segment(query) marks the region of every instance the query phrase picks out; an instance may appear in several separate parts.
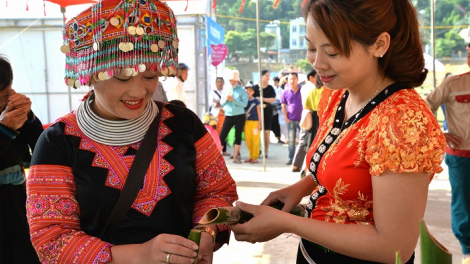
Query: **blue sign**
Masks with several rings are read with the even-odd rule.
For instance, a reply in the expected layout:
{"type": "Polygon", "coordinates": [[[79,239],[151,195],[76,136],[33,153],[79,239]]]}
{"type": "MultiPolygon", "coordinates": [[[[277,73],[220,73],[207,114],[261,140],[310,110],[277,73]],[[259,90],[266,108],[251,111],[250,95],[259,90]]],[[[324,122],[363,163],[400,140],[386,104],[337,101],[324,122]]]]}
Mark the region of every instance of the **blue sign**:
{"type": "Polygon", "coordinates": [[[225,44],[225,29],[210,17],[206,15],[207,27],[207,39],[208,55],[210,55],[211,51],[210,46],[211,48],[211,44],[215,45],[220,44],[225,44]]]}

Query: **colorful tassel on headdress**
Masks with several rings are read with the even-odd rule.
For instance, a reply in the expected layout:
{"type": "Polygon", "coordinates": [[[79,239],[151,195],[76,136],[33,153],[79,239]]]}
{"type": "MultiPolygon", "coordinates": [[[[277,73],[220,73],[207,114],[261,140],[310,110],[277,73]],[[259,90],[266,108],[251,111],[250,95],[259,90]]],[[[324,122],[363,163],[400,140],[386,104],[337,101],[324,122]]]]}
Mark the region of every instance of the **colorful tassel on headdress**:
{"type": "Polygon", "coordinates": [[[65,83],[70,87],[78,87],[91,84],[91,81],[98,81],[107,80],[119,72],[127,76],[133,76],[148,69],[159,72],[162,76],[175,76],[177,72],[179,40],[177,36],[176,20],[172,11],[165,2],[154,0],[141,1],[119,0],[102,0],[81,13],[75,18],[66,23],[63,29],[63,44],[60,50],[66,54],[65,83]]]}
{"type": "Polygon", "coordinates": [[[187,4],[185,10],[186,13],[188,7],[189,1],[190,0],[187,0],[187,4]]]}
{"type": "Polygon", "coordinates": [[[29,11],[28,0],[26,2],[26,11],[29,11]]]}
{"type": "Polygon", "coordinates": [[[273,8],[276,8],[278,4],[280,1],[281,0],[276,0],[274,4],[273,8]]]}
{"type": "Polygon", "coordinates": [[[45,1],[43,1],[44,15],[45,17],[46,15],[46,10],[45,5],[45,1]]]}
{"type": "Polygon", "coordinates": [[[239,11],[240,15],[242,13],[245,2],[245,0],[242,0],[242,1],[239,11]]]}
{"type": "Polygon", "coordinates": [[[302,7],[304,7],[307,1],[308,0],[304,0],[302,4],[302,7]]]}

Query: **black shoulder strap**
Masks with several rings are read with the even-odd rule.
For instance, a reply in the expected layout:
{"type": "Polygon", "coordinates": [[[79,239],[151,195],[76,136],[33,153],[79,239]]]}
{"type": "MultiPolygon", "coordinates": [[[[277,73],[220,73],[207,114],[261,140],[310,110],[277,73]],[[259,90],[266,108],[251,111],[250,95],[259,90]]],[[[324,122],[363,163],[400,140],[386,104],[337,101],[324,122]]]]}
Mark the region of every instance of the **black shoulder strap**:
{"type": "Polygon", "coordinates": [[[138,194],[138,193],[142,186],[145,175],[158,145],[158,132],[160,120],[164,105],[162,102],[155,101],[158,107],[158,113],[150,126],[141,143],[139,150],[138,150],[130,169],[125,183],[120,196],[109,217],[108,220],[99,237],[103,238],[107,229],[116,225],[125,215],[131,207],[138,194]]]}
{"type": "Polygon", "coordinates": [[[217,92],[219,91],[213,90],[218,97],[221,98],[221,95],[217,92]]]}

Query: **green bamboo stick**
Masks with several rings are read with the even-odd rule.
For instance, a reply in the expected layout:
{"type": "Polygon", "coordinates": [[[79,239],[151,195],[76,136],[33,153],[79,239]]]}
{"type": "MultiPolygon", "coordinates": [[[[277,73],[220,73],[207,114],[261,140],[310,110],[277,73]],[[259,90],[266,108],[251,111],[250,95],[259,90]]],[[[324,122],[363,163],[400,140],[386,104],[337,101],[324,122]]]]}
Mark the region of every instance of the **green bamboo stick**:
{"type": "MultiPolygon", "coordinates": [[[[249,221],[253,216],[252,214],[243,211],[237,207],[220,207],[216,208],[212,208],[207,211],[200,220],[198,224],[202,225],[223,224],[231,224],[244,223],[249,221]]],[[[291,214],[299,216],[303,216],[305,209],[305,205],[299,204],[293,208],[290,212],[291,214]]],[[[281,210],[285,204],[279,201],[269,206],[281,210]]]]}
{"type": "Polygon", "coordinates": [[[427,264],[452,264],[452,253],[432,236],[426,226],[424,219],[420,219],[420,239],[421,255],[421,259],[422,263],[427,264]]]}
{"type": "Polygon", "coordinates": [[[402,264],[400,251],[398,251],[400,250],[396,251],[396,264],[402,264]]]}
{"type": "Polygon", "coordinates": [[[199,249],[201,236],[202,230],[192,229],[191,229],[189,234],[188,239],[195,242],[197,244],[198,248],[196,251],[197,254],[195,258],[196,260],[194,263],[197,263],[197,258],[199,249]]]}

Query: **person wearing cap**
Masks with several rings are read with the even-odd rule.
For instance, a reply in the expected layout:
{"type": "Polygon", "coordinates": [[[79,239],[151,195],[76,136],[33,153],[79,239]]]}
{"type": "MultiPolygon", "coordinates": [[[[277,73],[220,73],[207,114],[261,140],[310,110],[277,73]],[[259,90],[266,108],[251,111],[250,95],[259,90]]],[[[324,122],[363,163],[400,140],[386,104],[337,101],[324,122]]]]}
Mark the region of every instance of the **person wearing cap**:
{"type": "Polygon", "coordinates": [[[31,110],[31,100],[26,96],[12,89],[13,75],[13,71],[10,63],[5,56],[0,55],[0,263],[40,263],[37,255],[31,243],[29,233],[29,227],[27,222],[25,205],[26,201],[25,174],[26,163],[30,161],[30,150],[33,151],[39,137],[43,130],[41,122],[34,114],[31,110]]]}
{"type": "Polygon", "coordinates": [[[244,128],[245,122],[245,108],[248,102],[248,95],[243,87],[239,85],[240,79],[238,70],[233,70],[232,75],[229,80],[232,88],[224,89],[220,103],[223,108],[224,113],[226,117],[220,135],[220,141],[225,142],[230,131],[235,126],[235,137],[234,146],[233,163],[241,163],[240,156],[240,150],[242,134],[244,128]]]}
{"type": "Polygon", "coordinates": [[[175,105],[150,100],[157,86],[159,76],[174,77],[178,70],[178,39],[174,14],[167,5],[157,0],[137,1],[102,0],[67,22],[63,30],[64,45],[62,49],[66,54],[65,81],[71,86],[89,85],[92,90],[76,110],[60,118],[40,136],[34,153],[27,183],[27,198],[26,207],[32,242],[42,263],[195,263],[212,263],[213,252],[228,241],[230,235],[225,225],[198,226],[198,221],[208,209],[217,206],[229,206],[237,199],[236,186],[214,141],[198,117],[189,109],[175,105]],[[129,182],[137,183],[137,193],[128,199],[129,205],[119,219],[107,222],[122,193],[126,193],[129,182]],[[148,162],[139,162],[141,150],[152,144],[143,143],[150,138],[156,139],[158,144],[148,162]],[[187,238],[192,227],[202,231],[199,246],[187,238]],[[142,182],[138,183],[132,169],[144,166],[142,182]]]}
{"type": "Polygon", "coordinates": [[[177,84],[172,88],[171,89],[168,94],[168,100],[179,100],[187,104],[185,88],[184,84],[187,79],[188,79],[188,75],[189,67],[184,63],[179,63],[178,66],[178,70],[176,80],[177,80],[177,84]]]}
{"type": "MultiPolygon", "coordinates": [[[[460,243],[464,257],[462,264],[470,264],[470,193],[468,190],[470,187],[470,117],[470,71],[464,74],[447,77],[442,84],[429,93],[426,100],[434,114],[443,103],[445,106],[448,131],[444,133],[447,142],[445,159],[449,172],[449,179],[451,186],[452,199],[451,202],[451,217],[452,229],[454,234],[460,243]]],[[[470,43],[467,47],[467,65],[470,66],[470,43]]]]}
{"type": "Polygon", "coordinates": [[[246,86],[245,89],[248,95],[248,103],[245,108],[246,114],[246,118],[244,130],[245,134],[245,139],[249,154],[249,158],[243,162],[250,163],[258,163],[261,125],[260,120],[261,115],[260,110],[260,103],[258,99],[254,98],[254,91],[252,83],[249,82],[246,86]]]}

